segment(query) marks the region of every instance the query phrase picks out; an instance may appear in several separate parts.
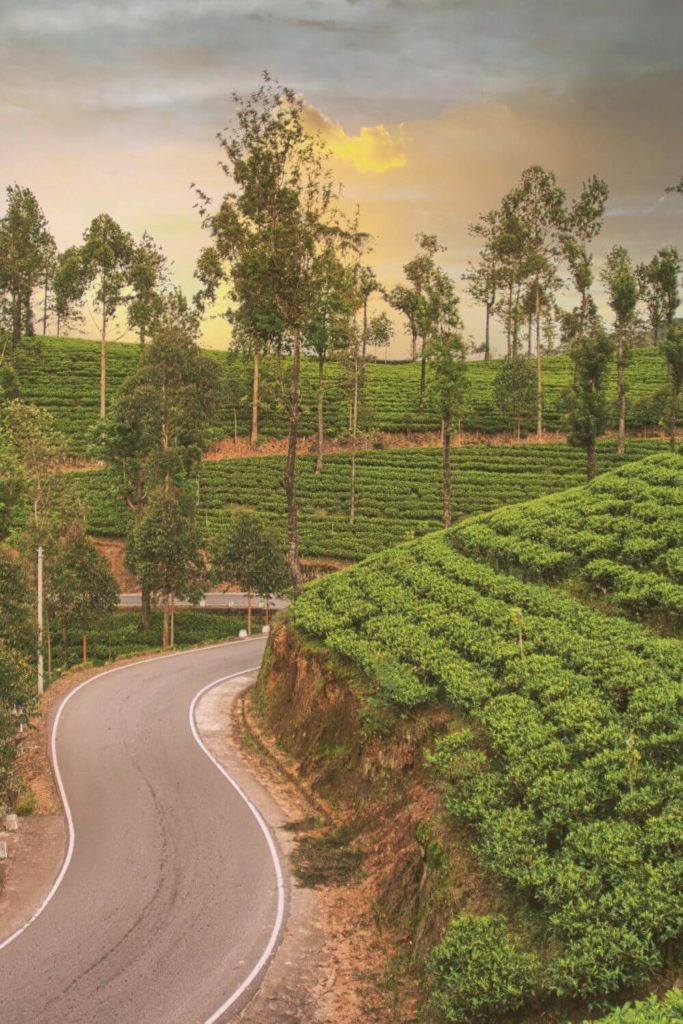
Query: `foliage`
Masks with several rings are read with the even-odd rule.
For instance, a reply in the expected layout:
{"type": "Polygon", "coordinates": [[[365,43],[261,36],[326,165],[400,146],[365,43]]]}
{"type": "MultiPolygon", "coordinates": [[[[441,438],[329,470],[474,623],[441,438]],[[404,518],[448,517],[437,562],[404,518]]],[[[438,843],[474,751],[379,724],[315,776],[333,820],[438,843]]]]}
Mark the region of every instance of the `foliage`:
{"type": "Polygon", "coordinates": [[[432,1000],[444,1020],[469,1024],[491,1021],[492,1017],[518,1010],[530,999],[537,983],[540,965],[538,959],[532,954],[520,952],[508,937],[505,921],[502,917],[484,916],[480,917],[460,917],[453,920],[440,942],[432,950],[426,963],[432,976],[433,993],[432,1000]]]}
{"type": "Polygon", "coordinates": [[[194,519],[194,504],[190,496],[179,487],[161,485],[151,492],[143,512],[138,517],[132,529],[126,555],[126,564],[139,578],[142,584],[152,593],[158,594],[165,598],[186,598],[197,600],[202,596],[204,584],[204,562],[200,547],[200,538],[194,519]]]}
{"type": "Polygon", "coordinates": [[[590,481],[595,473],[595,447],[597,440],[606,429],[608,418],[606,387],[607,370],[613,354],[612,342],[600,326],[596,323],[589,331],[574,338],[570,348],[570,355],[574,368],[574,378],[566,400],[569,443],[585,448],[587,456],[587,476],[590,481]]]}
{"type": "MultiPolygon", "coordinates": [[[[290,614],[296,628],[356,665],[370,699],[382,698],[408,713],[431,702],[446,702],[467,731],[440,744],[431,761],[442,782],[446,812],[471,829],[474,855],[510,895],[510,920],[514,925],[517,907],[544,967],[538,976],[540,995],[596,1001],[660,976],[682,932],[679,787],[681,744],[678,710],[683,694],[683,646],[678,639],[663,638],[628,620],[605,615],[556,590],[499,571],[498,552],[517,551],[527,570],[544,578],[577,569],[576,551],[594,559],[603,543],[635,561],[653,559],[670,573],[680,573],[681,456],[663,455],[602,477],[591,487],[500,512],[379,554],[352,568],[315,582],[294,602],[290,614]],[[594,501],[601,511],[568,549],[594,501]],[[379,668],[383,661],[392,666],[387,687],[379,668]],[[652,522],[651,534],[640,535],[646,522],[652,522]]],[[[631,586],[635,612],[637,605],[638,584],[631,586]]]]}
{"type": "MultiPolygon", "coordinates": [[[[592,1024],[679,1024],[683,1017],[683,992],[679,989],[673,989],[660,998],[654,995],[646,999],[635,1003],[631,1003],[613,1011],[598,1020],[594,1020],[592,1024]]],[[[591,1024],[587,1021],[583,1024],[591,1024]]]]}
{"type": "Polygon", "coordinates": [[[527,429],[533,419],[537,401],[537,383],[534,369],[530,362],[519,356],[515,356],[500,365],[494,384],[495,404],[507,421],[507,425],[513,428],[516,438],[520,439],[522,428],[527,429]]]}
{"type": "MultiPolygon", "coordinates": [[[[89,434],[98,419],[99,347],[93,342],[80,339],[42,339],[40,354],[35,346],[22,345],[15,358],[21,399],[50,411],[57,427],[67,439],[69,455],[81,457],[87,454],[89,434]]],[[[367,363],[364,378],[365,399],[370,413],[365,429],[394,433],[439,431],[440,415],[436,395],[426,392],[424,410],[418,410],[415,398],[419,387],[420,367],[412,363],[367,363]]],[[[247,361],[226,358],[225,353],[207,352],[204,357],[217,367],[220,394],[206,421],[205,439],[233,436],[235,412],[238,435],[249,435],[251,378],[247,361]]],[[[493,435],[509,428],[509,422],[498,409],[493,388],[502,360],[468,361],[467,372],[471,384],[469,401],[462,420],[462,430],[493,435]]],[[[649,347],[635,349],[625,375],[630,400],[626,425],[633,430],[658,425],[658,416],[649,420],[646,407],[637,402],[654,394],[667,384],[667,366],[660,350],[649,347]]],[[[571,360],[565,355],[543,356],[544,428],[563,431],[565,424],[562,396],[572,382],[571,360]]],[[[342,368],[332,361],[326,369],[325,404],[325,434],[333,437],[348,429],[348,404],[341,386],[342,368]]],[[[141,355],[138,344],[108,343],[108,394],[114,399],[121,391],[124,379],[137,368],[141,355]]],[[[300,427],[302,437],[316,434],[318,369],[315,360],[303,359],[301,370],[300,427]]],[[[273,402],[261,409],[260,434],[265,437],[284,437],[288,428],[282,404],[273,402]]],[[[607,402],[611,412],[615,389],[615,371],[610,367],[607,379],[607,402]]],[[[271,376],[277,371],[276,357],[272,357],[271,376]]],[[[290,360],[283,358],[284,369],[290,360]]]]}

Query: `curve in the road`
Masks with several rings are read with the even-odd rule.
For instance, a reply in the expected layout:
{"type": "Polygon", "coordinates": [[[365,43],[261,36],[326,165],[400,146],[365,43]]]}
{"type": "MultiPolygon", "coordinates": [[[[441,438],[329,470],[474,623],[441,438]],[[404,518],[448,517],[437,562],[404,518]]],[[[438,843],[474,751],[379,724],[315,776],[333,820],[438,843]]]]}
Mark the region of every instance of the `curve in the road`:
{"type": "MultiPolygon", "coordinates": [[[[259,951],[256,961],[246,975],[226,997],[224,990],[222,1004],[206,1017],[206,1009],[192,1020],[202,1024],[216,1024],[229,1010],[235,1006],[255,982],[268,963],[278,942],[285,918],[285,880],[276,844],[261,813],[240,785],[209,751],[199,735],[195,719],[195,711],[201,697],[216,686],[255,670],[259,665],[246,665],[240,666],[239,670],[212,680],[195,692],[189,704],[189,727],[193,740],[229,784],[256,823],[269,854],[276,880],[274,918],[267,940],[259,951]]],[[[228,644],[213,645],[195,652],[180,652],[110,669],[83,682],[66,696],[58,707],[51,730],[51,753],[53,768],[68,827],[68,840],[66,854],[60,870],[48,894],[30,919],[22,926],[0,943],[0,952],[15,943],[22,937],[31,940],[39,929],[38,922],[49,908],[54,908],[54,900],[59,896],[76,851],[76,829],[72,810],[57,753],[57,742],[59,727],[66,709],[78,694],[91,685],[117,673],[140,669],[144,672],[159,662],[175,658],[187,658],[193,654],[206,656],[208,652],[231,649],[235,652],[245,644],[263,642],[264,638],[257,637],[228,644]]],[[[58,1007],[48,1008],[54,1002],[59,1002],[60,992],[45,1001],[45,1017],[36,1014],[36,1008],[22,1007],[27,1011],[25,1019],[41,1024],[43,1019],[62,1021],[58,1007]]],[[[110,1007],[111,1017],[99,1013],[98,1024],[132,1020],[127,1014],[134,1012],[131,1006],[122,1017],[110,1007]]],[[[9,1009],[12,998],[12,986],[4,984],[0,973],[0,998],[4,1007],[9,1009]]],[[[146,1006],[144,1012],[137,1015],[136,1020],[166,1022],[166,1017],[155,1017],[146,1006]]],[[[140,923],[139,916],[119,942],[114,943],[109,952],[116,951],[118,947],[140,923]]],[[[73,1019],[91,1021],[90,1010],[85,1005],[73,1019]]],[[[63,995],[79,983],[80,977],[76,975],[63,990],[63,995]]],[[[83,972],[83,977],[99,966],[102,961],[98,960],[83,972]]],[[[143,779],[155,800],[154,788],[147,780],[143,779]]],[[[38,942],[38,960],[40,957],[40,942],[38,942]]],[[[135,758],[131,754],[131,761],[135,765],[135,758]]],[[[68,979],[60,978],[61,985],[68,979]]],[[[0,957],[0,970],[4,963],[0,957]]],[[[66,1013],[77,1013],[72,1009],[66,1013]]]]}

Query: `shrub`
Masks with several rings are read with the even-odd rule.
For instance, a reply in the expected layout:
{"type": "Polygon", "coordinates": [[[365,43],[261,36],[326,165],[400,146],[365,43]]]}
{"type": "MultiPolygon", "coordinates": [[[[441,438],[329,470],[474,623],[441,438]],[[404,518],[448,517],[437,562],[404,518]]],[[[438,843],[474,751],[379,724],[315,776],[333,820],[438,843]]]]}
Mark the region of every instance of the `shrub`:
{"type": "Polygon", "coordinates": [[[520,1009],[532,996],[538,980],[540,965],[535,955],[518,951],[507,935],[504,918],[490,915],[479,917],[462,917],[454,919],[440,943],[434,947],[428,957],[427,966],[433,977],[432,1002],[445,1021],[467,1024],[488,1021],[499,1015],[520,1009]]]}
{"type": "Polygon", "coordinates": [[[660,1000],[655,996],[651,996],[647,999],[633,1004],[628,1004],[613,1011],[598,1021],[591,1024],[679,1024],[683,1019],[683,991],[679,989],[673,989],[660,1000]]]}

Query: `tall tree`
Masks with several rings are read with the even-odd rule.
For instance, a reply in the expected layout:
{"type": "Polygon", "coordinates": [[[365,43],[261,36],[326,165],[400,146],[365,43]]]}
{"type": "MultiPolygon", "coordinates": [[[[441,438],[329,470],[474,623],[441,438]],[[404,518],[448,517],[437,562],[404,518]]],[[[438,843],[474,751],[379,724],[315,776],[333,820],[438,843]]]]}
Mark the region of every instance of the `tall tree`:
{"type": "Polygon", "coordinates": [[[145,230],[139,243],[132,243],[127,277],[131,292],[127,307],[128,326],[132,330],[137,331],[140,344],[143,348],[155,324],[162,315],[164,304],[164,291],[168,285],[168,261],[161,248],[145,230]]]}
{"type": "Polygon", "coordinates": [[[617,393],[618,419],[618,452],[623,455],[625,444],[626,398],[626,388],[625,371],[629,360],[637,318],[636,313],[639,296],[638,283],[631,259],[626,249],[622,246],[614,246],[607,256],[602,278],[608,292],[608,302],[615,315],[614,329],[616,342],[617,393]]]}
{"type": "Polygon", "coordinates": [[[60,337],[62,329],[67,329],[72,325],[80,325],[83,320],[82,310],[86,283],[80,247],[72,246],[58,254],[52,283],[53,297],[53,310],[56,322],[56,334],[60,337]]]}
{"type": "Polygon", "coordinates": [[[255,512],[240,511],[233,514],[226,530],[215,538],[210,547],[210,558],[213,579],[219,583],[234,582],[247,594],[247,632],[251,636],[253,599],[255,593],[267,599],[287,590],[288,576],[285,560],[285,546],[277,531],[255,512]]]}
{"type": "Polygon", "coordinates": [[[195,503],[189,492],[180,487],[168,483],[157,487],[149,494],[142,513],[137,517],[129,538],[126,554],[126,566],[136,574],[147,591],[160,597],[163,607],[163,648],[174,647],[175,599],[188,599],[195,602],[201,598],[205,584],[205,566],[201,548],[201,538],[195,522],[195,503]]]}
{"type": "Polygon", "coordinates": [[[19,345],[23,333],[32,333],[32,317],[31,304],[33,291],[40,283],[48,252],[55,244],[49,232],[46,218],[33,192],[28,188],[13,184],[6,189],[7,200],[6,211],[0,222],[0,293],[5,296],[10,325],[11,344],[14,349],[19,345]]]}
{"type": "Polygon", "coordinates": [[[567,396],[567,419],[569,443],[583,448],[586,453],[587,480],[591,482],[596,472],[596,441],[605,431],[608,420],[608,408],[606,390],[610,363],[614,353],[614,346],[611,339],[597,320],[593,320],[589,330],[574,336],[569,347],[569,355],[573,365],[573,384],[567,396]]]}
{"type": "Polygon", "coordinates": [[[466,350],[461,332],[445,331],[433,334],[427,349],[427,360],[432,373],[433,384],[441,414],[443,454],[442,467],[442,494],[443,504],[442,521],[445,528],[450,526],[452,521],[452,490],[451,445],[454,420],[459,419],[463,412],[467,395],[467,384],[465,354],[466,350]]]}
{"type": "Polygon", "coordinates": [[[288,337],[292,354],[289,375],[288,415],[289,421],[285,481],[288,509],[288,562],[294,586],[300,586],[298,516],[295,474],[299,418],[302,332],[318,300],[327,254],[357,240],[355,230],[346,231],[336,206],[339,189],[332,184],[323,143],[306,132],[302,102],[291,89],[281,87],[266,76],[260,89],[246,96],[236,96],[236,122],[230,132],[219,134],[223,168],[234,184],[234,190],[225,194],[218,210],[210,213],[208,197],[200,192],[200,209],[205,227],[210,231],[219,261],[228,265],[232,292],[239,304],[248,296],[252,309],[260,309],[267,318],[276,313],[282,330],[277,332],[288,337]],[[262,295],[261,305],[251,297],[262,295]]]}
{"type": "Polygon", "coordinates": [[[78,630],[82,638],[82,660],[87,662],[87,634],[105,615],[113,613],[117,607],[119,595],[117,584],[107,560],[87,537],[82,523],[74,522],[51,549],[45,565],[46,575],[45,600],[51,619],[58,622],[61,630],[63,661],[64,666],[68,666],[69,640],[69,630],[78,630]]]}
{"type": "Polygon", "coordinates": [[[605,181],[595,175],[583,183],[580,194],[570,205],[567,211],[562,241],[565,256],[573,282],[579,294],[579,308],[577,312],[578,327],[581,332],[586,328],[593,311],[591,307],[591,289],[594,277],[591,254],[588,247],[601,230],[604,218],[609,189],[605,181]]]}
{"type": "Polygon", "coordinates": [[[106,415],[106,347],[109,336],[109,330],[120,308],[128,297],[129,276],[134,247],[133,239],[107,214],[99,214],[91,223],[84,233],[80,255],[83,271],[83,285],[91,289],[92,306],[99,319],[97,323],[101,341],[100,360],[100,398],[99,409],[101,419],[106,415]]]}
{"type": "Polygon", "coordinates": [[[666,337],[661,344],[661,350],[667,364],[670,386],[670,401],[668,419],[668,426],[671,451],[676,451],[676,433],[680,404],[681,392],[683,388],[683,326],[675,324],[670,327],[666,337]]]}
{"type": "Polygon", "coordinates": [[[46,335],[49,316],[54,312],[54,280],[58,265],[58,253],[56,244],[52,236],[46,233],[43,246],[40,279],[40,285],[42,292],[42,336],[46,335]]]}
{"type": "MultiPolygon", "coordinates": [[[[324,432],[324,399],[326,380],[325,372],[328,361],[338,356],[348,348],[353,336],[353,320],[357,302],[357,284],[353,266],[349,266],[339,259],[333,251],[327,256],[327,263],[320,287],[317,305],[312,311],[303,329],[302,341],[304,348],[313,354],[318,364],[316,473],[321,473],[323,466],[324,432]]],[[[367,344],[367,318],[363,338],[363,345],[367,344]]],[[[361,292],[365,315],[367,295],[361,292]]]]}
{"type": "Polygon", "coordinates": [[[470,262],[463,278],[467,283],[466,287],[471,297],[478,303],[483,304],[485,311],[485,338],[482,351],[487,362],[491,357],[491,324],[498,300],[498,292],[500,284],[500,258],[498,250],[500,216],[498,211],[492,211],[480,216],[478,221],[469,228],[470,235],[482,240],[482,246],[477,264],[470,262]]]}
{"type": "Polygon", "coordinates": [[[681,271],[681,258],[677,250],[673,247],[660,249],[649,262],[639,264],[636,271],[640,292],[640,296],[646,307],[655,346],[659,342],[662,331],[666,333],[673,323],[680,302],[679,287],[679,279],[681,271]]]}
{"type": "Polygon", "coordinates": [[[529,361],[516,354],[502,363],[494,381],[494,395],[496,407],[513,428],[514,438],[520,441],[522,428],[530,425],[533,419],[537,403],[536,389],[537,385],[535,372],[529,361]]]}
{"type": "MultiPolygon", "coordinates": [[[[188,311],[189,321],[183,326],[182,301],[177,295],[156,327],[151,339],[143,350],[139,366],[125,381],[117,396],[102,433],[103,455],[117,473],[122,496],[134,515],[133,528],[145,511],[150,492],[159,487],[196,482],[201,464],[201,455],[206,439],[206,429],[212,415],[218,393],[217,368],[215,362],[199,350],[190,333],[193,325],[192,311],[188,311]]],[[[149,628],[151,617],[151,592],[142,577],[142,623],[145,630],[149,628]]]]}

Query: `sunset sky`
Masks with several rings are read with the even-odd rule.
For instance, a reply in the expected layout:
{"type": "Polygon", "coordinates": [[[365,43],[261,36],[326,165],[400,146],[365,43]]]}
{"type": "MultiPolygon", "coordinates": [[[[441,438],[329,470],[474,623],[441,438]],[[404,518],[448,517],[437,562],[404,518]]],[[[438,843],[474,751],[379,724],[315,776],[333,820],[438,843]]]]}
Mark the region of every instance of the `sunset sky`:
{"type": "MultiPolygon", "coordinates": [[[[376,237],[372,260],[379,278],[389,286],[400,280],[401,264],[414,254],[416,231],[434,232],[448,246],[443,262],[457,280],[474,253],[467,229],[480,213],[496,206],[524,168],[537,162],[552,170],[571,195],[593,172],[607,179],[611,189],[607,223],[595,249],[599,255],[616,242],[625,244],[639,261],[664,244],[683,246],[683,197],[663,193],[683,173],[683,3],[679,0],[359,0],[192,0],[0,0],[1,182],[31,186],[45,210],[60,248],[77,243],[91,217],[106,210],[137,237],[147,228],[174,261],[175,280],[190,291],[195,258],[205,240],[192,204],[191,181],[219,198],[227,183],[217,166],[216,132],[230,123],[232,91],[252,91],[263,68],[304,96],[310,125],[320,129],[333,151],[336,171],[349,201],[360,204],[363,227],[376,237]]],[[[214,319],[204,325],[205,344],[226,345],[227,325],[214,319]]],[[[482,315],[462,298],[466,332],[480,337],[482,315]]],[[[407,354],[407,339],[399,333],[391,351],[396,357],[407,354]]]]}

